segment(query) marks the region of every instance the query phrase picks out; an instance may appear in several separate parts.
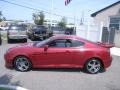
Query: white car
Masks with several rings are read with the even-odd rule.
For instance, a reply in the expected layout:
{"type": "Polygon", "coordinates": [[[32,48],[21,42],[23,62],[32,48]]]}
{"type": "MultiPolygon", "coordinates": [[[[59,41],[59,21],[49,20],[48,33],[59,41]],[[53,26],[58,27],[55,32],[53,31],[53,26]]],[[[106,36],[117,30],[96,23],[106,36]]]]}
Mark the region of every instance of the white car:
{"type": "Polygon", "coordinates": [[[25,25],[12,25],[8,28],[7,33],[7,37],[8,43],[12,41],[10,40],[24,40],[24,42],[27,42],[27,30],[25,25]]]}

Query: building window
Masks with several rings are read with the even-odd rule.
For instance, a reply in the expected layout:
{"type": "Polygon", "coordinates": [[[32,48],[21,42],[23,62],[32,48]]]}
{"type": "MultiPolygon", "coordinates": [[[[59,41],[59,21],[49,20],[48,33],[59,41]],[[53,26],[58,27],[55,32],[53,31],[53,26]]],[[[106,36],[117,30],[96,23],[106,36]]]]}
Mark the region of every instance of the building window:
{"type": "Polygon", "coordinates": [[[120,17],[110,17],[110,23],[109,27],[113,27],[117,30],[120,30],[120,17]]]}

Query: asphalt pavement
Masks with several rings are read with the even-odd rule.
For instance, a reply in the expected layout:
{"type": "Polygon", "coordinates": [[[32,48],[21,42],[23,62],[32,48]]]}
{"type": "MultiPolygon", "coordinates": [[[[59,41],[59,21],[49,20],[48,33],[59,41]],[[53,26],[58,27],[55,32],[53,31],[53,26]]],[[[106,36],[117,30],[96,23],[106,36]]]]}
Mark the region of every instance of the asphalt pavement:
{"type": "Polygon", "coordinates": [[[22,72],[14,71],[16,70],[12,69],[13,70],[5,68],[4,64],[4,54],[8,48],[12,47],[17,45],[19,43],[9,44],[5,43],[7,42],[3,42],[3,43],[0,47],[0,84],[14,85],[19,86],[26,88],[30,90],[120,90],[120,68],[119,70],[120,64],[120,57],[118,56],[113,55],[113,61],[111,67],[110,67],[104,72],[92,75],[93,74],[88,74],[81,71],[83,70],[77,69],[34,69],[30,71],[26,72],[22,72]]]}

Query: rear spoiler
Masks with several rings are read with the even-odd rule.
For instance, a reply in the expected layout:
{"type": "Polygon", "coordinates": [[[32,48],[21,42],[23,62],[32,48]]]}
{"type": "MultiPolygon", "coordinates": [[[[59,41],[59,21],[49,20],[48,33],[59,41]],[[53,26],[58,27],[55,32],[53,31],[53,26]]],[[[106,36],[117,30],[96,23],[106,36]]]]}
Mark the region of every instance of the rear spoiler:
{"type": "Polygon", "coordinates": [[[111,44],[103,42],[97,42],[98,45],[106,48],[111,48],[115,46],[114,44],[111,44]]]}

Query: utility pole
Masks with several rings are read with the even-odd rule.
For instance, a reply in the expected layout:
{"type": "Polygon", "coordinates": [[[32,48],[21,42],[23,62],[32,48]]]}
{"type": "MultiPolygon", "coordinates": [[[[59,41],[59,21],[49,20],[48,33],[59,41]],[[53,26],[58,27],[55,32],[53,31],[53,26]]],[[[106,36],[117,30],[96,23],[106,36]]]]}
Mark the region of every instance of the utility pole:
{"type": "Polygon", "coordinates": [[[50,24],[50,28],[52,31],[52,27],[51,29],[52,25],[53,15],[53,0],[51,0],[51,15],[50,24]]]}

